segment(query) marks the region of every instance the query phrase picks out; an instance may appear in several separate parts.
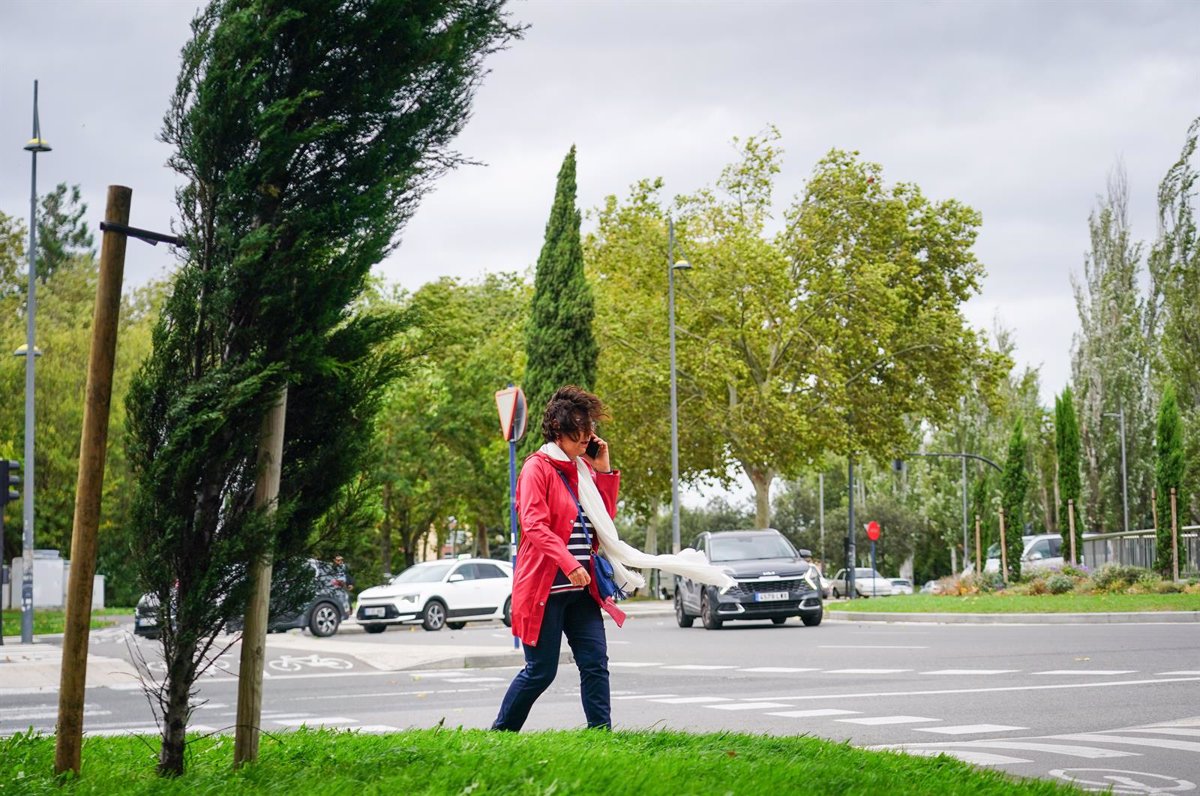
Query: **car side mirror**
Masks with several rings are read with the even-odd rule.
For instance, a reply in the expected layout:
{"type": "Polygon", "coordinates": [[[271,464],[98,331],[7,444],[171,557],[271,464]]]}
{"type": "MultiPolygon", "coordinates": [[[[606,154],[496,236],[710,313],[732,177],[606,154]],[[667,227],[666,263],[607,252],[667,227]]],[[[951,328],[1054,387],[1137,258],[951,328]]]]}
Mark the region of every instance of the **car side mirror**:
{"type": "Polygon", "coordinates": [[[800,549],[798,552],[799,556],[804,559],[812,559],[812,554],[811,550],[805,549],[800,549]]]}
{"type": "Polygon", "coordinates": [[[464,575],[457,573],[455,573],[448,578],[448,582],[451,583],[461,582],[465,580],[464,575]]]}
{"type": "Polygon", "coordinates": [[[1029,556],[1029,560],[1034,561],[1041,560],[1043,557],[1042,553],[1038,551],[1033,551],[1029,556]]]}

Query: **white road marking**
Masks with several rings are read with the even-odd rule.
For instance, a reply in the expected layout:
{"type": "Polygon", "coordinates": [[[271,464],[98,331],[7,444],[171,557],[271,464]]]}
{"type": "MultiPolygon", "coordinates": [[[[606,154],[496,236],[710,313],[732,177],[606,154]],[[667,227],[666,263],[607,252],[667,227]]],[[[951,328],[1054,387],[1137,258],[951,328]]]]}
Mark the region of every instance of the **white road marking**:
{"type": "Polygon", "coordinates": [[[437,694],[453,694],[486,692],[494,689],[490,687],[478,687],[476,688],[437,689],[425,689],[375,692],[352,694],[328,694],[303,697],[292,697],[290,701],[309,701],[335,699],[342,700],[353,698],[362,698],[396,696],[425,696],[437,694]]]}
{"type": "Polygon", "coordinates": [[[1200,675],[1200,670],[1186,670],[1184,671],[1173,671],[1156,673],[1159,676],[1193,676],[1200,675]]]}
{"type": "Polygon", "coordinates": [[[902,750],[907,754],[928,757],[933,757],[944,754],[974,765],[1004,765],[1026,763],[1033,762],[1027,759],[980,752],[961,750],[917,749],[906,749],[902,750]]]}
{"type": "Polygon", "coordinates": [[[698,696],[689,696],[687,697],[680,697],[658,698],[650,699],[650,701],[667,704],[694,704],[729,701],[729,698],[720,697],[698,696]]]}
{"type": "Polygon", "coordinates": [[[851,715],[859,713],[859,711],[844,710],[838,709],[813,709],[809,710],[803,710],[776,712],[767,713],[768,715],[792,718],[799,718],[822,717],[841,715],[851,715]]]}
{"type": "Polygon", "coordinates": [[[1095,733],[1080,733],[1048,736],[1056,739],[1067,740],[1075,740],[1099,743],[1110,743],[1135,746],[1144,746],[1165,749],[1200,752],[1200,743],[1167,739],[1143,738],[1095,733]]]}
{"type": "Polygon", "coordinates": [[[687,670],[702,671],[719,670],[734,669],[738,667],[731,665],[711,665],[689,664],[683,665],[674,665],[661,667],[665,669],[676,670],[687,670]]]}
{"type": "Polygon", "coordinates": [[[470,683],[493,682],[507,682],[503,678],[483,677],[469,677],[447,678],[441,682],[454,683],[470,683]]]}
{"type": "Polygon", "coordinates": [[[883,669],[861,668],[850,668],[848,669],[826,670],[826,673],[833,674],[861,674],[865,675],[880,674],[890,674],[901,673],[911,671],[910,669],[883,669]]]}
{"type": "Polygon", "coordinates": [[[740,669],[742,671],[756,673],[797,673],[819,671],[819,669],[814,668],[792,667],[756,667],[740,669]]]}
{"type": "Polygon", "coordinates": [[[1059,675],[1074,676],[1079,675],[1102,676],[1116,676],[1137,673],[1137,670],[1081,670],[1053,670],[1037,672],[1032,673],[1035,675],[1059,675]]]}
{"type": "Polygon", "coordinates": [[[1122,733],[1126,732],[1173,735],[1193,737],[1200,737],[1200,729],[1187,728],[1181,727],[1155,727],[1153,728],[1137,728],[1121,730],[1122,733]]]}
{"type": "Polygon", "coordinates": [[[275,723],[290,727],[294,727],[307,726],[311,727],[350,724],[358,724],[356,719],[344,717],[314,717],[316,718],[294,719],[272,719],[275,723]]]}
{"type": "Polygon", "coordinates": [[[818,645],[822,649],[905,649],[909,650],[918,649],[929,649],[928,646],[890,645],[818,645]]]}
{"type": "Polygon", "coordinates": [[[612,697],[613,700],[623,700],[644,699],[649,700],[666,697],[672,697],[677,695],[671,694],[650,694],[646,695],[633,695],[616,697],[612,697]]]}
{"type": "Polygon", "coordinates": [[[963,725],[939,727],[915,728],[915,731],[951,735],[961,735],[1022,730],[1028,730],[1028,727],[992,724],[973,724],[971,725],[963,725]]]}
{"type": "MultiPolygon", "coordinates": [[[[91,737],[103,737],[133,735],[157,735],[161,732],[157,726],[134,725],[130,727],[110,729],[84,730],[83,736],[91,737]]],[[[202,734],[216,732],[216,728],[204,725],[189,725],[187,729],[188,734],[198,733],[202,734]]]]}
{"type": "Polygon", "coordinates": [[[920,675],[937,676],[961,676],[979,675],[984,676],[1018,672],[1021,670],[1007,669],[945,669],[931,671],[921,672],[920,675]]]}
{"type": "MultiPolygon", "coordinates": [[[[54,719],[58,718],[58,706],[32,706],[27,708],[12,708],[0,710],[0,722],[9,722],[54,719]]],[[[84,704],[84,716],[102,716],[111,715],[111,711],[98,709],[98,705],[90,704],[84,704]]]]}
{"type": "Polygon", "coordinates": [[[1074,683],[1061,683],[1050,685],[1006,686],[999,687],[940,689],[917,691],[859,692],[836,694],[811,694],[791,696],[780,695],[749,699],[776,700],[782,699],[799,701],[837,699],[875,698],[899,696],[904,697],[926,695],[969,694],[1090,688],[1125,687],[1137,685],[1156,685],[1164,683],[1200,681],[1200,677],[1195,678],[1178,678],[1166,680],[1146,680],[1074,683]]]}
{"type": "Polygon", "coordinates": [[[349,728],[351,732],[373,734],[400,732],[400,728],[388,725],[362,725],[349,728]]]}
{"type": "Polygon", "coordinates": [[[866,717],[854,719],[836,719],[835,721],[846,723],[850,723],[867,726],[873,726],[899,724],[920,723],[942,721],[939,719],[924,717],[901,715],[888,716],[866,717]]]}
{"type": "Polygon", "coordinates": [[[1100,759],[1131,756],[1140,756],[1140,753],[1134,753],[1117,750],[1078,745],[1057,744],[1031,741],[987,740],[977,740],[963,743],[969,747],[1045,752],[1064,756],[1091,759],[1100,759]]]}
{"type": "Polygon", "coordinates": [[[710,704],[704,706],[713,709],[732,711],[751,710],[760,710],[764,709],[789,707],[789,705],[782,703],[760,702],[737,702],[728,704],[710,704]]]}
{"type": "Polygon", "coordinates": [[[228,704],[224,703],[207,703],[194,706],[196,710],[213,710],[228,707],[228,704]]]}
{"type": "Polygon", "coordinates": [[[629,668],[652,667],[662,666],[663,664],[659,662],[627,662],[609,661],[609,668],[629,668]]]}

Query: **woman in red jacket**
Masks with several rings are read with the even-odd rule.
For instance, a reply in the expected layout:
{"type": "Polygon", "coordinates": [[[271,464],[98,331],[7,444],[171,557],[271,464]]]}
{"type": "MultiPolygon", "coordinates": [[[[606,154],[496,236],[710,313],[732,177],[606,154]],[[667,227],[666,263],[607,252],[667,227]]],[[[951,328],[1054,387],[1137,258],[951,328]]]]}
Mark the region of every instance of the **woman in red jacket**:
{"type": "MultiPolygon", "coordinates": [[[[583,706],[589,728],[611,729],[611,717],[607,645],[599,598],[592,577],[589,551],[577,502],[580,470],[591,475],[611,519],[615,514],[620,474],[611,469],[608,444],[594,434],[596,422],[607,417],[603,404],[595,395],[573,386],[560,388],[550,400],[543,415],[542,430],[546,445],[526,459],[517,482],[516,501],[521,527],[511,609],[513,633],[522,640],[526,664],[508,689],[492,729],[520,731],[535,701],[552,683],[557,672],[562,639],[565,635],[579,670],[583,706]],[[594,441],[593,456],[587,455],[588,445],[594,441]],[[576,468],[580,457],[589,466],[576,468]]],[[[598,544],[589,522],[592,550],[598,544]]]]}

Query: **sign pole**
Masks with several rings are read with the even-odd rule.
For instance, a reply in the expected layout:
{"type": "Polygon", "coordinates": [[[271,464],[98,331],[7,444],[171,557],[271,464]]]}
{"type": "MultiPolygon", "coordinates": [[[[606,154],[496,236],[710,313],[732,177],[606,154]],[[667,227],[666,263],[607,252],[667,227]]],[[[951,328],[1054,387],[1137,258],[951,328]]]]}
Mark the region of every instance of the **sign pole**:
{"type": "MultiPolygon", "coordinates": [[[[495,397],[503,438],[509,442],[510,521],[510,552],[515,582],[515,574],[519,537],[515,498],[517,474],[516,464],[517,452],[517,443],[524,435],[528,415],[526,399],[522,389],[510,383],[507,388],[496,392],[495,397]]],[[[514,634],[513,644],[515,649],[520,649],[519,638],[514,634]]]]}
{"type": "Polygon", "coordinates": [[[876,597],[878,574],[876,566],[876,542],[872,540],[871,543],[871,552],[870,550],[872,567],[872,597],[876,597]]]}
{"type": "MultiPolygon", "coordinates": [[[[510,493],[510,552],[515,580],[516,555],[518,542],[517,515],[515,501],[517,440],[510,440],[509,447],[510,464],[509,469],[510,493]]],[[[518,637],[514,635],[513,640],[514,649],[519,649],[520,644],[518,637]]]]}

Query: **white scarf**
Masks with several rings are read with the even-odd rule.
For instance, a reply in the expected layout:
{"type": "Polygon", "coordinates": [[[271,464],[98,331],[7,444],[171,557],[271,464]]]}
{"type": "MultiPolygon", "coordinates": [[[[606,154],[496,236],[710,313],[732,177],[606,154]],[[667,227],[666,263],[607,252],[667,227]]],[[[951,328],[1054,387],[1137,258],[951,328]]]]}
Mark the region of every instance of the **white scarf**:
{"type": "MultiPolygon", "coordinates": [[[[578,477],[579,500],[590,525],[595,530],[601,550],[613,566],[615,579],[619,587],[628,592],[645,586],[645,581],[641,574],[631,571],[627,567],[643,569],[651,568],[674,574],[702,583],[715,585],[724,590],[736,585],[734,579],[721,569],[708,563],[703,553],[691,548],[682,549],[678,554],[649,555],[620,540],[618,533],[591,475],[590,469],[581,456],[575,460],[578,477]]],[[[543,445],[540,451],[557,461],[565,462],[571,460],[555,442],[543,445]]]]}

